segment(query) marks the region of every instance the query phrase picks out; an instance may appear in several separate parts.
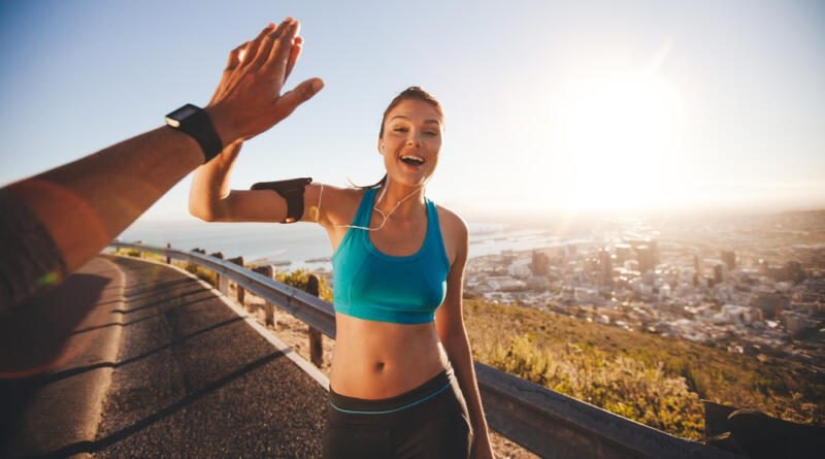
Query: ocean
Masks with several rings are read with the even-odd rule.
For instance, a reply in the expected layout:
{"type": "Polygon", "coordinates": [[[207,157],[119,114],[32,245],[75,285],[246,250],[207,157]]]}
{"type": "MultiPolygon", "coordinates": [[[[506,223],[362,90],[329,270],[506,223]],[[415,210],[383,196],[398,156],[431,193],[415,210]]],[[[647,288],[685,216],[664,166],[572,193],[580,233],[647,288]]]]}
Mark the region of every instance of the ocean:
{"type": "MultiPolygon", "coordinates": [[[[169,243],[175,249],[187,251],[197,248],[204,249],[207,253],[222,252],[225,258],[243,256],[246,264],[274,264],[280,269],[331,269],[332,248],[323,229],[314,224],[300,224],[286,225],[267,223],[209,223],[192,220],[175,221],[138,221],[116,238],[123,242],[139,242],[150,245],[165,246],[169,243]]],[[[470,258],[498,254],[505,250],[522,251],[560,245],[566,242],[548,231],[540,229],[515,229],[506,224],[475,222],[470,222],[470,258]]]]}

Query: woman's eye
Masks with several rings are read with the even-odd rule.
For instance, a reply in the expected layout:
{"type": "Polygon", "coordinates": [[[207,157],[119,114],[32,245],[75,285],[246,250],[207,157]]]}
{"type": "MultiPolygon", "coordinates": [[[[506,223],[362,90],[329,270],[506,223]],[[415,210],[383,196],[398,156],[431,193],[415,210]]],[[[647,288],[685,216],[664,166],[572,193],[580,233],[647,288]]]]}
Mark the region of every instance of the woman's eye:
{"type": "Polygon", "coordinates": [[[427,131],[423,133],[426,134],[424,135],[431,137],[436,137],[438,134],[434,131],[427,131]]]}
{"type": "Polygon", "coordinates": [[[393,130],[396,132],[408,132],[409,130],[408,128],[404,127],[395,127],[393,130]]]}

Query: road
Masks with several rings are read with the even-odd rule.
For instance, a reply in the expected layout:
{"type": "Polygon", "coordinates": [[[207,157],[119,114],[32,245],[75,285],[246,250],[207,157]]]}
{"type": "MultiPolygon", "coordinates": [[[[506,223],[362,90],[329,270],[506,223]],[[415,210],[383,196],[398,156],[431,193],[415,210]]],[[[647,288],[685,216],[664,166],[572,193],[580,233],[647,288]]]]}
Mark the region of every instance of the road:
{"type": "Polygon", "coordinates": [[[4,407],[2,457],[178,457],[319,457],[321,434],[325,425],[326,390],[247,324],[220,297],[189,276],[164,265],[125,258],[100,256],[45,297],[25,306],[26,312],[3,322],[0,401],[4,407]]]}

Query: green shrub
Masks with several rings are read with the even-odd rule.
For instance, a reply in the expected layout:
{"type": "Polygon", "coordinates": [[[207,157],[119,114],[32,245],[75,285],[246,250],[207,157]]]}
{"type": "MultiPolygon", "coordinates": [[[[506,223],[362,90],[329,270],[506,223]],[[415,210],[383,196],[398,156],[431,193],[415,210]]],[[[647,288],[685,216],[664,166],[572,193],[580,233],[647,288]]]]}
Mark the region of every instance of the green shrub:
{"type": "Polygon", "coordinates": [[[191,262],[187,262],[184,267],[185,270],[193,274],[200,279],[201,279],[213,286],[217,288],[218,284],[218,274],[210,270],[204,268],[195,263],[191,262]]]}
{"type": "MultiPolygon", "coordinates": [[[[276,274],[275,279],[277,281],[294,287],[306,291],[310,276],[312,273],[303,269],[299,269],[287,273],[285,272],[280,272],[276,274]]],[[[325,277],[317,276],[319,279],[319,297],[325,301],[329,302],[333,302],[333,293],[331,288],[327,283],[325,277]]]]}
{"type": "Polygon", "coordinates": [[[737,407],[757,409],[779,418],[807,424],[822,424],[825,419],[825,388],[815,370],[797,362],[765,356],[758,357],[738,354],[683,340],[621,330],[613,327],[589,323],[564,315],[508,305],[497,305],[478,300],[465,300],[465,320],[475,359],[500,369],[676,435],[697,438],[703,429],[703,417],[699,400],[704,399],[737,407]]]}
{"type": "Polygon", "coordinates": [[[120,255],[138,258],[149,259],[162,262],[166,260],[165,256],[161,253],[149,251],[142,251],[135,249],[117,248],[114,253],[120,255]]]}
{"type": "Polygon", "coordinates": [[[649,426],[687,438],[700,439],[703,433],[703,410],[701,402],[696,394],[689,391],[684,378],[667,376],[662,363],[652,367],[626,356],[611,357],[593,345],[584,346],[568,345],[561,351],[536,348],[532,335],[524,334],[511,338],[508,346],[497,346],[486,359],[490,365],[529,381],[539,384],[649,426]]]}
{"type": "Polygon", "coordinates": [[[141,257],[141,253],[140,251],[135,249],[117,248],[114,253],[120,255],[139,258],[141,257]]]}

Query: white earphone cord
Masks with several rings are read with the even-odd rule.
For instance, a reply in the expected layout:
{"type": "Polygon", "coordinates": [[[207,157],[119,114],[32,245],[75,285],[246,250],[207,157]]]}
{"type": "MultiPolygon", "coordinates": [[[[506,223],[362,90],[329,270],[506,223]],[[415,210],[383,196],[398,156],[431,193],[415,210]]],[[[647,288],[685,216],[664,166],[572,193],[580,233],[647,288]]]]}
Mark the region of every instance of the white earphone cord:
{"type": "MultiPolygon", "coordinates": [[[[352,228],[370,231],[378,231],[384,227],[388,219],[402,203],[419,191],[422,187],[416,189],[397,202],[393,208],[386,214],[377,207],[384,195],[386,190],[386,186],[382,186],[381,193],[376,201],[376,205],[373,206],[373,210],[379,213],[382,217],[382,222],[378,227],[372,228],[355,225],[334,225],[335,227],[346,228],[352,228]]],[[[323,194],[323,184],[322,187],[319,198],[319,203],[318,207],[320,212],[321,198],[323,194]]]]}

